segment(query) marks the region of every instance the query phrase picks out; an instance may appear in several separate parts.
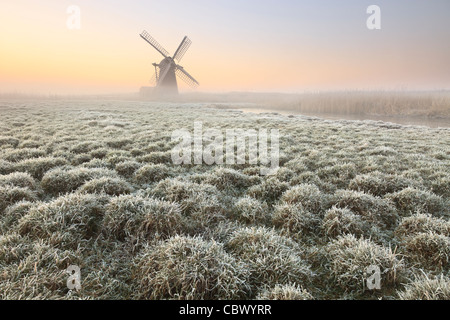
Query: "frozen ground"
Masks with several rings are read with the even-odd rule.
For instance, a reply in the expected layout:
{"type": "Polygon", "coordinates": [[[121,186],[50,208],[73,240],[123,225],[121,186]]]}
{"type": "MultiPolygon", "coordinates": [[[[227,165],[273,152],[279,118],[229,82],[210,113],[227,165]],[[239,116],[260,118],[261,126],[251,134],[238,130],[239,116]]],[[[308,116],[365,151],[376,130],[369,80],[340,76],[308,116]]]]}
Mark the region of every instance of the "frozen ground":
{"type": "Polygon", "coordinates": [[[16,102],[0,101],[0,298],[105,299],[374,299],[450,298],[450,202],[450,129],[400,125],[378,121],[337,121],[301,116],[286,116],[272,113],[256,114],[214,108],[208,104],[190,104],[108,101],[68,101],[16,102]],[[204,128],[280,129],[280,168],[275,176],[261,176],[258,165],[209,166],[205,165],[175,166],[171,162],[172,131],[183,128],[193,131],[194,121],[202,121],[204,128]],[[69,265],[78,265],[81,271],[81,291],[69,291],[66,285],[68,275],[65,271],[69,265]],[[366,284],[369,266],[380,267],[381,290],[369,290],[366,284]]]}

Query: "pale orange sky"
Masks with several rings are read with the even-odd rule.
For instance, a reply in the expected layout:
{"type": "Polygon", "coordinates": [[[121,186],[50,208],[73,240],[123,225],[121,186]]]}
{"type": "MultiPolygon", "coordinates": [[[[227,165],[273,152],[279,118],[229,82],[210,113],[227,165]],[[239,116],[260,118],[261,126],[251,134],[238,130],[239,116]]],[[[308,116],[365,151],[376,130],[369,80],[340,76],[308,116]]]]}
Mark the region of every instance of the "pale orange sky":
{"type": "Polygon", "coordinates": [[[147,83],[153,72],[151,62],[160,62],[161,56],[138,36],[144,28],[172,54],[185,34],[194,42],[180,64],[200,82],[199,91],[275,91],[298,92],[307,90],[372,89],[450,89],[450,23],[447,15],[450,10],[450,2],[446,0],[417,1],[413,0],[377,1],[382,11],[382,29],[374,31],[366,28],[366,9],[373,1],[356,0],[274,1],[176,0],[146,1],[30,0],[17,0],[0,3],[0,92],[49,93],[89,93],[134,92],[147,83]],[[69,30],[65,24],[69,16],[66,12],[68,5],[78,5],[81,10],[81,30],[69,30]]]}

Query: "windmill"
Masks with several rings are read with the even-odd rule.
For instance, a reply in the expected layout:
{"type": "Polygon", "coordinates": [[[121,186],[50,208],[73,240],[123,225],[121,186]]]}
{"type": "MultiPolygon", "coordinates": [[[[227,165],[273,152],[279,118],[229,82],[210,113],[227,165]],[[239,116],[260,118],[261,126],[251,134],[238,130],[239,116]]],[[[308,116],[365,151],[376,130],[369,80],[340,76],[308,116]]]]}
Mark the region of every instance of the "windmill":
{"type": "Polygon", "coordinates": [[[170,57],[168,52],[145,30],[139,35],[165,58],[158,64],[156,63],[151,64],[155,67],[155,72],[151,80],[155,86],[152,88],[152,93],[168,95],[178,94],[177,76],[190,86],[194,88],[198,86],[199,84],[184,68],[175,62],[176,61],[179,63],[190,46],[192,41],[186,36],[185,36],[172,57],[170,57]]]}

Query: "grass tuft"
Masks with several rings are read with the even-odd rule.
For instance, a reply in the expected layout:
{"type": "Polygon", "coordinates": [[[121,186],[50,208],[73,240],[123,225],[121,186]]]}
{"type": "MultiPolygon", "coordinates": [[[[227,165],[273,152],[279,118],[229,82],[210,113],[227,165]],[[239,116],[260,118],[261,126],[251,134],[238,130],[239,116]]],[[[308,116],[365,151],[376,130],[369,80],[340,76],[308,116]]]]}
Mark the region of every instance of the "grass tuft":
{"type": "Polygon", "coordinates": [[[347,234],[352,234],[357,237],[367,234],[369,228],[368,223],[363,220],[360,216],[355,214],[350,210],[346,208],[338,208],[334,207],[326,211],[324,218],[322,222],[322,228],[326,236],[330,238],[336,238],[339,236],[347,234]]]}
{"type": "Polygon", "coordinates": [[[85,240],[92,239],[98,235],[104,211],[105,199],[98,195],[84,194],[69,194],[55,199],[48,203],[42,203],[30,209],[28,213],[19,220],[18,227],[19,233],[24,236],[28,235],[33,238],[42,239],[50,239],[51,242],[63,248],[77,248],[79,244],[85,240]]]}
{"type": "Polygon", "coordinates": [[[247,224],[256,224],[261,223],[263,224],[268,222],[269,218],[269,209],[267,203],[261,203],[260,201],[247,196],[241,198],[235,203],[233,211],[234,211],[234,216],[240,221],[247,224]]]}
{"type": "Polygon", "coordinates": [[[313,213],[318,214],[321,212],[324,201],[323,195],[317,186],[309,184],[301,184],[296,186],[295,186],[283,193],[281,200],[283,202],[290,205],[300,204],[307,210],[313,213]]]}
{"type": "Polygon", "coordinates": [[[406,284],[404,290],[398,292],[398,296],[400,300],[450,300],[450,279],[442,275],[434,278],[429,278],[425,276],[419,277],[413,281],[406,284]]]}
{"type": "Polygon", "coordinates": [[[399,218],[397,214],[396,209],[390,201],[361,192],[346,190],[337,190],[334,196],[334,205],[339,208],[346,208],[358,215],[364,220],[384,228],[390,228],[394,226],[399,218]]]}
{"type": "Polygon", "coordinates": [[[408,187],[398,192],[393,193],[386,196],[387,198],[392,200],[395,204],[398,210],[402,215],[406,216],[410,215],[418,210],[438,216],[444,216],[449,214],[449,208],[445,204],[441,196],[436,195],[429,191],[412,188],[408,187]]]}
{"type": "Polygon", "coordinates": [[[450,266],[450,237],[430,231],[431,232],[424,232],[405,238],[403,245],[408,254],[410,260],[420,263],[421,266],[428,269],[448,270],[450,266]]]}
{"type": "Polygon", "coordinates": [[[138,169],[135,173],[135,180],[139,183],[143,184],[147,183],[151,183],[158,182],[170,176],[170,172],[167,166],[163,164],[148,164],[138,169]]]}
{"type": "Polygon", "coordinates": [[[122,241],[126,239],[134,243],[146,240],[160,239],[164,239],[185,231],[186,225],[185,219],[181,214],[181,210],[178,204],[150,198],[145,198],[140,196],[126,195],[112,198],[106,207],[104,218],[102,223],[104,232],[118,240],[122,241]]]}
{"type": "Polygon", "coordinates": [[[139,297],[148,299],[237,299],[245,297],[249,289],[246,284],[248,280],[249,272],[245,265],[226,252],[221,244],[214,241],[207,241],[199,237],[193,237],[175,236],[154,246],[145,248],[140,255],[136,258],[135,269],[136,278],[139,283],[139,297]]]}
{"type": "Polygon", "coordinates": [[[302,204],[298,203],[293,205],[283,203],[275,206],[272,218],[272,224],[277,227],[281,228],[282,234],[295,239],[301,238],[304,240],[311,240],[320,235],[316,232],[318,231],[321,220],[317,214],[314,214],[305,209],[302,204]]]}
{"type": "Polygon", "coordinates": [[[311,281],[313,274],[307,262],[301,255],[302,250],[294,241],[286,237],[278,235],[275,231],[264,227],[241,228],[232,233],[226,245],[226,249],[234,255],[248,264],[251,275],[251,282],[253,286],[262,285],[269,285],[274,283],[287,284],[292,282],[299,283],[307,283],[311,281]]]}
{"type": "Polygon", "coordinates": [[[405,265],[403,259],[389,248],[376,244],[369,240],[362,238],[358,238],[350,234],[339,237],[328,244],[326,249],[329,260],[329,270],[331,275],[335,281],[336,285],[346,291],[351,291],[357,294],[361,294],[367,291],[366,280],[370,276],[367,272],[367,268],[372,265],[380,268],[381,272],[382,286],[383,290],[394,288],[400,281],[405,271],[405,265]]]}
{"type": "Polygon", "coordinates": [[[277,284],[274,288],[266,289],[262,290],[258,295],[256,299],[259,300],[314,300],[314,297],[305,289],[298,285],[292,284],[281,285],[277,284]]]}
{"type": "Polygon", "coordinates": [[[130,194],[133,190],[132,186],[127,182],[119,178],[101,177],[103,178],[94,179],[87,182],[79,188],[79,192],[86,193],[105,193],[109,195],[115,196],[123,194],[130,194]]]}

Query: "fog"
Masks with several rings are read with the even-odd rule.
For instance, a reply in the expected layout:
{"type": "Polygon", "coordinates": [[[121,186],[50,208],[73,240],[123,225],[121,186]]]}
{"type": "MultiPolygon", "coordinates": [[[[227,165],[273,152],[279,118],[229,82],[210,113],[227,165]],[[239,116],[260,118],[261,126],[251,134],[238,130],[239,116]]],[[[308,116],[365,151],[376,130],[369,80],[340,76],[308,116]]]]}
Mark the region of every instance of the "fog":
{"type": "Polygon", "coordinates": [[[117,100],[124,101],[154,101],[174,103],[199,103],[219,109],[236,109],[245,112],[276,112],[287,115],[294,115],[298,114],[321,117],[329,119],[370,120],[392,121],[396,123],[425,125],[433,127],[450,127],[450,91],[335,91],[295,93],[255,92],[230,92],[226,93],[184,92],[177,95],[159,95],[151,94],[144,96],[138,92],[125,93],[72,95],[54,94],[43,95],[18,93],[6,93],[0,94],[0,100],[4,102],[11,100],[31,100],[35,101],[56,100],[80,100],[111,101],[117,100]]]}

